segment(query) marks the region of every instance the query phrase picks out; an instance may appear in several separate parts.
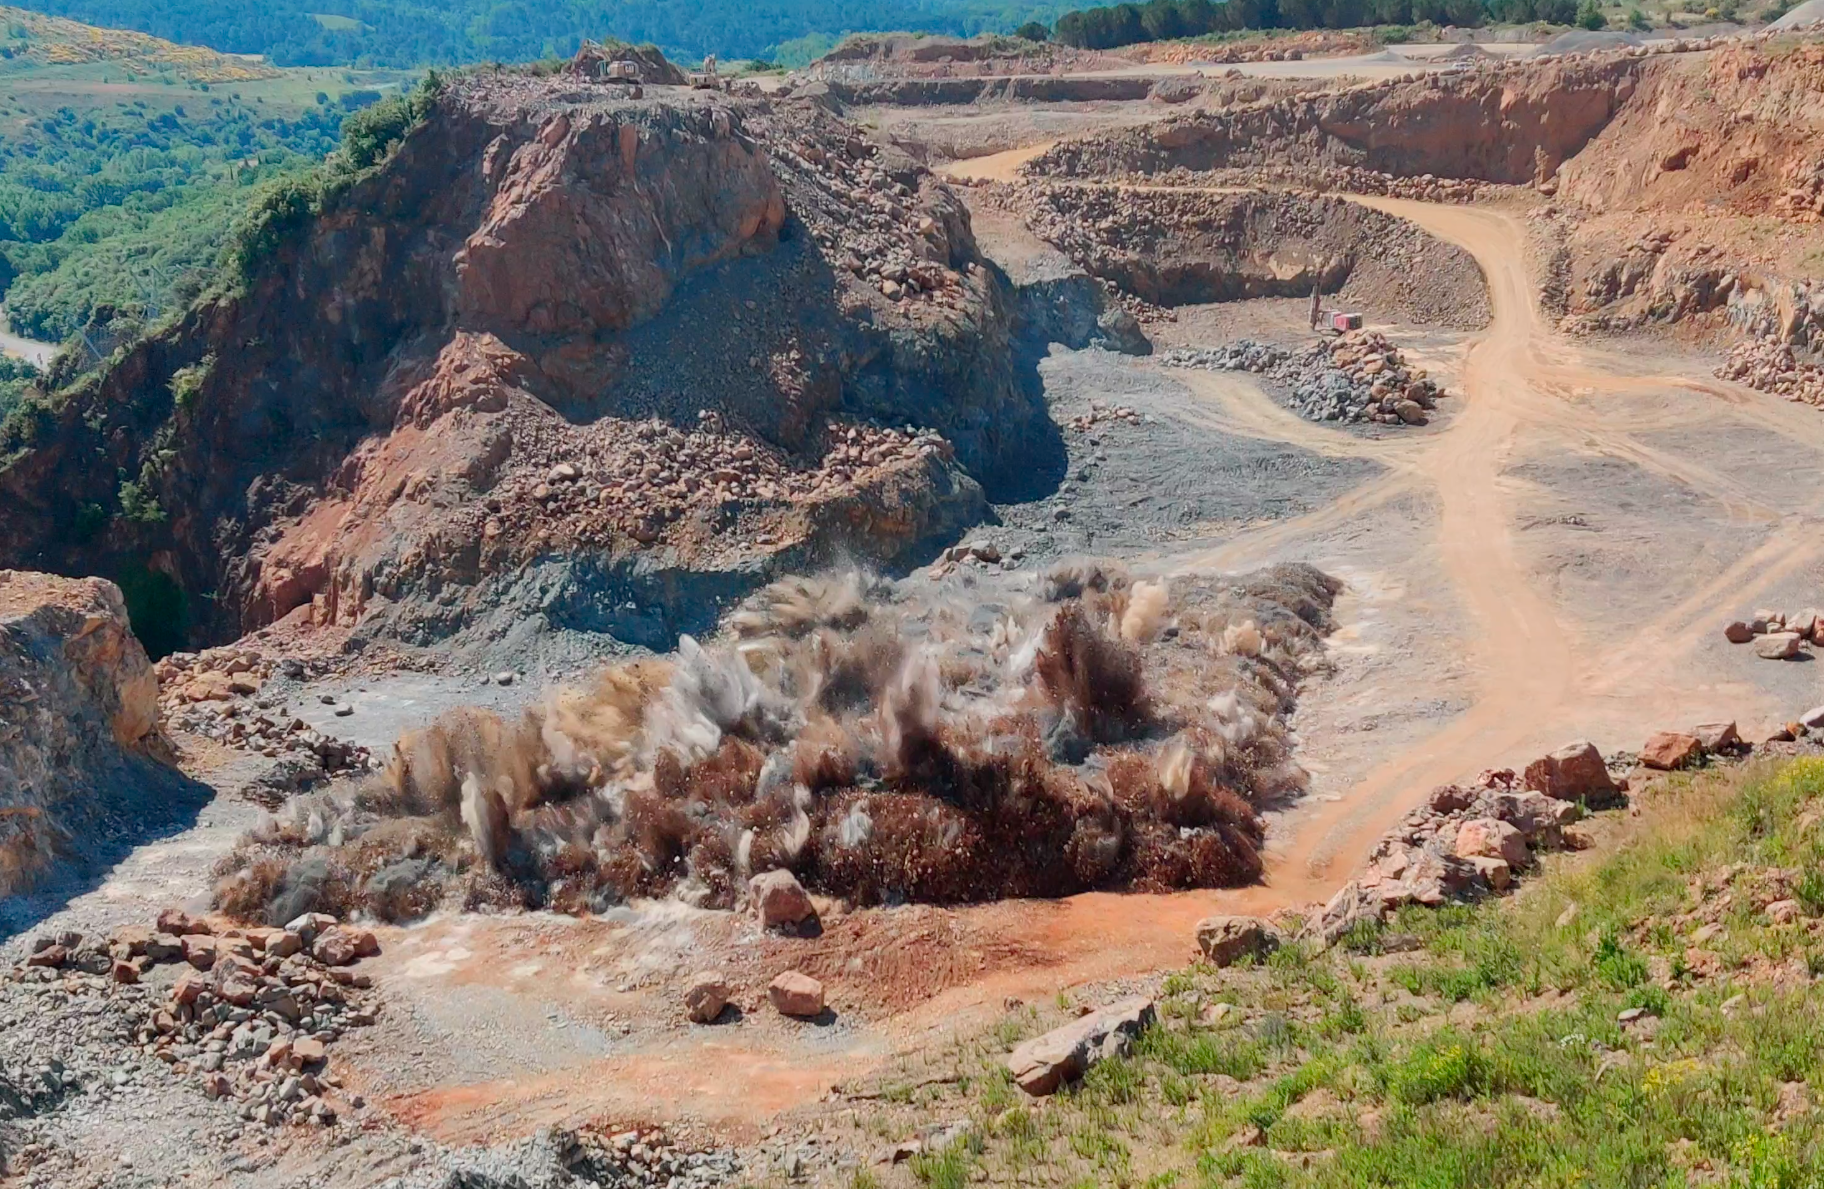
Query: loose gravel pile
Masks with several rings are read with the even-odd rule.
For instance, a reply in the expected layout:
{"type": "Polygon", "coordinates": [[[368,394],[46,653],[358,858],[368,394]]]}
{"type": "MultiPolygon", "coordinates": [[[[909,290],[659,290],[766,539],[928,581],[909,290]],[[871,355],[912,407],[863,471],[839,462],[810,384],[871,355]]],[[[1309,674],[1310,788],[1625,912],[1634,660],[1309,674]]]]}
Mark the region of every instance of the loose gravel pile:
{"type": "Polygon", "coordinates": [[[1352,331],[1334,339],[1320,340],[1300,350],[1248,339],[1213,348],[1183,348],[1166,352],[1162,361],[1171,366],[1247,372],[1264,375],[1289,389],[1288,405],[1308,420],[1366,422],[1390,425],[1425,425],[1439,398],[1446,395],[1421,369],[1409,366],[1398,349],[1377,331],[1352,331]]]}

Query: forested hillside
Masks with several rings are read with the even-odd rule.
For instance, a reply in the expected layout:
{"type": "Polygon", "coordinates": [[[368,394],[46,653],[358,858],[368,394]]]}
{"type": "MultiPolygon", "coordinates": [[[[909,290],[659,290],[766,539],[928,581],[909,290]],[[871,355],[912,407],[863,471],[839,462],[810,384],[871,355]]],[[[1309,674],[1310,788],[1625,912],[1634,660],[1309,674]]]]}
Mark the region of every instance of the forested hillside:
{"type": "Polygon", "coordinates": [[[658,45],[670,52],[692,58],[713,53],[725,58],[770,55],[782,44],[811,35],[890,30],[958,34],[1010,30],[1030,19],[1050,20],[1073,5],[1052,0],[714,0],[696,5],[664,0],[454,0],[433,4],[418,0],[279,0],[255,5],[240,0],[39,0],[32,8],[93,24],[140,30],[164,38],[230,52],[264,54],[277,65],[382,65],[399,67],[498,60],[510,62],[573,54],[581,40],[611,38],[658,45]]]}
{"type": "MultiPolygon", "coordinates": [[[[201,50],[0,7],[0,297],[14,333],[59,344],[86,327],[100,353],[146,318],[186,302],[213,265],[227,228],[257,181],[314,164],[337,144],[345,116],[377,101],[404,74],[320,69],[283,71],[201,50]]],[[[23,377],[0,371],[0,406],[23,377]]]]}

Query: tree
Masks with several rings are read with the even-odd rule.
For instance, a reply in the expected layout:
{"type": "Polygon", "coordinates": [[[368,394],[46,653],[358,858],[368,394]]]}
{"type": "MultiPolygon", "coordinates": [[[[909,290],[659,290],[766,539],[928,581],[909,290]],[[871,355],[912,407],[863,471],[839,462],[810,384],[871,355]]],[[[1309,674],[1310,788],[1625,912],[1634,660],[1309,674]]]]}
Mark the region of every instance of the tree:
{"type": "Polygon", "coordinates": [[[1015,37],[1032,42],[1047,42],[1050,38],[1050,33],[1046,26],[1034,20],[1021,26],[1013,32],[1015,37]]]}
{"type": "Polygon", "coordinates": [[[1595,31],[1604,29],[1607,24],[1607,19],[1602,10],[1595,0],[1584,0],[1577,13],[1576,23],[1586,30],[1595,31]]]}

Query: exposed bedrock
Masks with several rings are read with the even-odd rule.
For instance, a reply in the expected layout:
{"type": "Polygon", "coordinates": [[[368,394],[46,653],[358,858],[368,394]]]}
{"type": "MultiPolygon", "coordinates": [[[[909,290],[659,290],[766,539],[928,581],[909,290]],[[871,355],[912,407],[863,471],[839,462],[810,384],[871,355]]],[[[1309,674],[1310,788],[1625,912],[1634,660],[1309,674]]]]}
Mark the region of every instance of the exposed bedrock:
{"type": "Polygon", "coordinates": [[[1060,442],[1016,349],[1017,303],[1000,273],[979,257],[966,211],[949,189],[898,150],[876,146],[816,104],[647,85],[644,96],[574,78],[499,74],[452,83],[384,165],[355,176],[275,224],[274,247],[241,290],[209,297],[15,434],[0,465],[0,562],[74,573],[152,573],[186,605],[191,641],[227,637],[288,617],[427,640],[522,611],[529,574],[569,575],[541,595],[546,615],[661,643],[772,574],[842,556],[891,566],[921,557],[985,514],[984,490],[1023,474],[1060,442]]]}

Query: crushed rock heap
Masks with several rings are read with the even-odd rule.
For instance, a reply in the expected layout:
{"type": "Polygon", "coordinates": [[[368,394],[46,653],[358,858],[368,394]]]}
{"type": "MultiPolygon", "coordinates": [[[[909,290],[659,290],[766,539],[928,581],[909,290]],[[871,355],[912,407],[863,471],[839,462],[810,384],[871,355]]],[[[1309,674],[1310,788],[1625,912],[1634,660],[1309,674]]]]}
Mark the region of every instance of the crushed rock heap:
{"type": "Polygon", "coordinates": [[[1161,889],[1248,883],[1261,874],[1259,807],[1304,787],[1284,725],[1303,670],[1321,662],[1337,582],[1306,566],[1284,566],[1233,580],[1138,581],[1113,568],[1091,565],[1056,571],[1032,594],[986,603],[971,583],[960,598],[938,585],[896,589],[855,574],[775,583],[731,615],[719,640],[608,668],[589,687],[558,689],[518,720],[469,709],[400,740],[385,775],[301,799],[247,837],[218,888],[218,904],[237,917],[269,920],[305,907],[401,919],[447,904],[594,910],[635,896],[671,895],[709,907],[735,907],[755,873],[788,868],[810,889],[865,904],[1061,895],[1093,888],[1161,889]]]}
{"type": "Polygon", "coordinates": [[[449,81],[387,160],[323,192],[320,212],[287,225],[237,293],[212,296],[89,381],[0,467],[0,559],[31,556],[54,568],[97,573],[157,553],[184,592],[199,637],[232,637],[274,622],[359,629],[370,638],[426,647],[473,628],[485,643],[533,620],[665,649],[778,572],[809,570],[840,555],[887,564],[950,540],[986,513],[983,486],[1015,473],[1049,428],[1041,401],[1016,377],[1006,287],[977,251],[965,208],[947,187],[900,150],[876,144],[814,102],[665,84],[664,74],[632,87],[582,73],[481,72],[449,81]],[[119,509],[121,474],[165,515],[112,517],[98,535],[75,530],[85,508],[119,509]]]}
{"type": "Polygon", "coordinates": [[[1245,339],[1217,348],[1182,348],[1165,352],[1161,361],[1169,366],[1250,372],[1266,376],[1288,387],[1290,407],[1309,420],[1367,422],[1391,425],[1425,425],[1439,398],[1448,395],[1420,368],[1411,367],[1386,336],[1376,331],[1358,330],[1319,340],[1301,350],[1245,339]]]}

